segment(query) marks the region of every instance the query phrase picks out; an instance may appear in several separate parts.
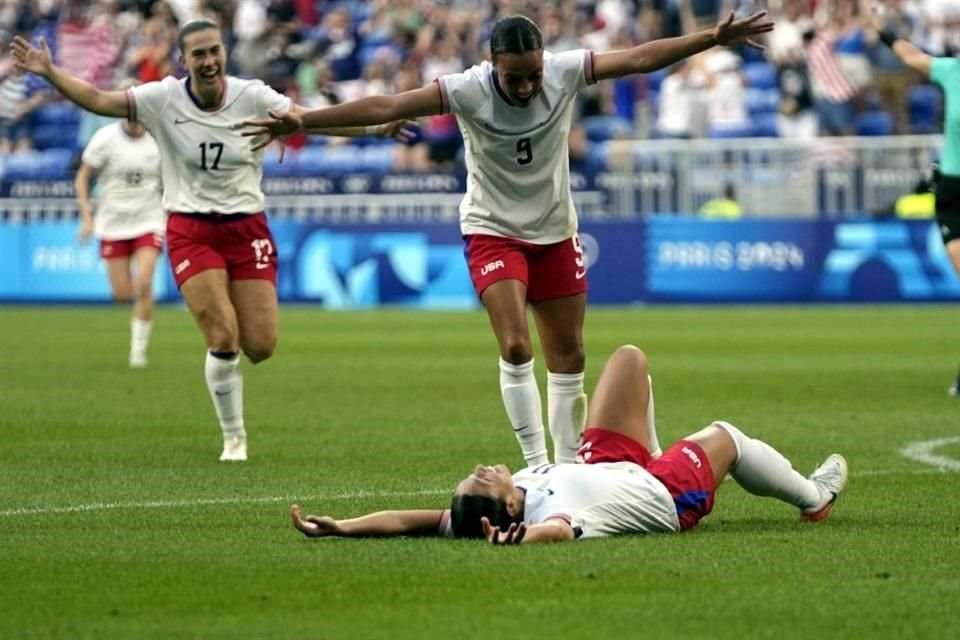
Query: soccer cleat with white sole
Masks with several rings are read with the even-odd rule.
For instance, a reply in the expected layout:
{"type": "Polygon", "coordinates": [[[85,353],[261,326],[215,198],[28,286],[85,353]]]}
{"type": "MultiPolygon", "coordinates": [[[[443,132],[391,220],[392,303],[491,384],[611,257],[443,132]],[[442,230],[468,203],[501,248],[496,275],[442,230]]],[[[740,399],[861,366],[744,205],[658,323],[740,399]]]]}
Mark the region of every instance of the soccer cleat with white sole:
{"type": "Polygon", "coordinates": [[[223,451],[219,459],[221,461],[247,461],[247,448],[246,435],[225,438],[223,451]]]}
{"type": "Polygon", "coordinates": [[[826,520],[830,515],[837,498],[846,487],[848,475],[848,467],[847,462],[843,456],[838,454],[832,454],[808,477],[817,487],[820,494],[824,499],[824,504],[814,509],[801,511],[801,522],[818,522],[826,520]]]}
{"type": "Polygon", "coordinates": [[[131,351],[129,355],[129,364],[130,368],[144,368],[148,365],[148,361],[145,353],[137,351],[131,351]]]}

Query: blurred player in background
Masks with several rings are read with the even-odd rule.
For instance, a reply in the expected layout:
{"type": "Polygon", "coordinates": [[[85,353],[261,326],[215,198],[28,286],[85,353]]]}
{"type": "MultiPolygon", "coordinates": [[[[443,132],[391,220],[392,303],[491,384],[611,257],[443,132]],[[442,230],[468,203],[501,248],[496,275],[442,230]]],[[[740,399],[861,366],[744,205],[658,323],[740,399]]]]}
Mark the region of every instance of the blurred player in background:
{"type": "MultiPolygon", "coordinates": [[[[936,218],[946,250],[958,276],[960,276],[960,59],[953,57],[933,57],[884,26],[883,16],[884,10],[881,4],[875,2],[869,14],[881,41],[888,46],[905,65],[915,70],[941,87],[945,94],[944,109],[944,140],[935,187],[935,202],[936,218]]],[[[957,376],[947,392],[953,396],[960,396],[960,370],[957,376]]]]}
{"type": "Polygon", "coordinates": [[[595,54],[583,49],[554,54],[544,51],[541,31],[531,20],[517,15],[496,22],[490,39],[491,61],[457,74],[444,75],[425,87],[391,96],[375,96],[329,108],[302,113],[270,114],[274,119],[251,122],[247,135],[270,134],[262,143],[300,131],[333,126],[355,126],[455,113],[465,143],[468,187],[460,207],[462,231],[471,278],[486,309],[499,346],[500,387],[505,407],[527,465],[548,463],[539,389],[535,378],[532,345],[525,309],[528,302],[532,307],[547,366],[548,421],[556,462],[572,462],[578,448],[586,411],[586,397],[583,391],[585,360],[582,332],[586,303],[586,263],[577,233],[578,224],[570,187],[568,141],[576,93],[596,81],[657,70],[716,45],[754,44],[749,38],[773,30],[762,12],[738,21],[732,14],[714,28],[681,37],[653,41],[628,49],[595,54]]]}
{"type": "Polygon", "coordinates": [[[103,127],[95,133],[82,154],[82,162],[74,180],[81,220],[78,239],[85,243],[93,233],[100,240],[100,254],[106,263],[113,298],[118,301],[133,301],[129,363],[130,367],[139,368],[147,366],[147,349],[151,332],[154,304],[152,284],[157,260],[162,248],[167,219],[161,201],[160,152],[152,136],[139,124],[123,121],[103,127]],[[90,182],[96,173],[99,189],[95,216],[90,196],[90,182]]]}
{"type": "MultiPolygon", "coordinates": [[[[18,36],[10,46],[18,69],[45,77],[60,93],[87,111],[142,124],[155,138],[160,150],[164,209],[168,212],[167,239],[170,260],[178,286],[206,341],[205,379],[221,426],[224,443],[220,461],[247,460],[247,440],[243,412],[243,385],[239,367],[241,350],[253,364],[270,358],[277,342],[278,318],[275,245],[264,214],[265,197],[260,187],[264,153],[253,150],[240,131],[241,122],[270,114],[306,111],[258,80],[246,80],[226,76],[226,51],[218,25],[203,18],[185,24],[179,31],[180,64],[189,72],[185,80],[170,77],[125,91],[103,91],[55,66],[45,41],[37,48],[18,36]]],[[[325,129],[328,135],[360,136],[367,135],[393,136],[403,131],[403,122],[378,127],[325,129]]]]}
{"type": "Polygon", "coordinates": [[[346,536],[440,535],[471,538],[484,537],[494,545],[571,540],[632,533],[676,532],[690,530],[712,510],[716,491],[727,473],[752,495],[776,498],[800,509],[800,521],[817,522],[827,519],[839,494],[846,486],[848,471],[845,459],[834,453],[806,479],[796,472],[784,456],[764,442],[748,436],[729,423],[718,421],[683,439],[661,454],[655,427],[648,363],[644,352],[630,345],[619,348],[608,360],[595,389],[588,422],[576,464],[537,465],[511,475],[506,467],[478,465],[472,474],[458,484],[449,510],[384,511],[339,521],[329,517],[303,516],[297,504],[291,509],[294,526],[309,537],[346,536]]]}

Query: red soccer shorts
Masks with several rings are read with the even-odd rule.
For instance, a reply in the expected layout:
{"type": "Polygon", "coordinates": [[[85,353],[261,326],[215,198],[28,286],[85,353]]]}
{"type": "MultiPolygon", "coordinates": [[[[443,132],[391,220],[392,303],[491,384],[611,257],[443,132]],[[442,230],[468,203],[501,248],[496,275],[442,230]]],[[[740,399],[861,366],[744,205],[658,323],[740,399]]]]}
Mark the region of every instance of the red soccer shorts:
{"type": "Polygon", "coordinates": [[[100,240],[100,256],[104,259],[110,259],[130,257],[140,248],[151,247],[158,251],[162,250],[164,238],[162,234],[156,233],[148,233],[131,239],[119,240],[100,240]]]}
{"type": "Polygon", "coordinates": [[[167,230],[168,254],[178,288],[194,275],[209,269],[225,269],[230,280],[264,279],[276,284],[276,278],[278,261],[274,241],[263,213],[222,215],[212,214],[183,214],[173,213],[168,217],[167,230]]]}
{"type": "Polygon", "coordinates": [[[586,266],[578,235],[555,244],[539,245],[515,239],[476,234],[464,236],[464,250],[473,284],[479,296],[491,285],[502,280],[513,279],[523,282],[527,287],[527,300],[533,303],[587,292],[586,266]]]}
{"type": "Polygon", "coordinates": [[[577,455],[578,462],[589,464],[626,461],[640,465],[663,484],[673,497],[682,531],[692,528],[712,510],[716,486],[711,466],[704,450],[692,441],[682,440],[670,447],[661,457],[653,460],[648,450],[642,444],[623,434],[598,427],[590,427],[585,430],[582,437],[582,443],[577,455]]]}

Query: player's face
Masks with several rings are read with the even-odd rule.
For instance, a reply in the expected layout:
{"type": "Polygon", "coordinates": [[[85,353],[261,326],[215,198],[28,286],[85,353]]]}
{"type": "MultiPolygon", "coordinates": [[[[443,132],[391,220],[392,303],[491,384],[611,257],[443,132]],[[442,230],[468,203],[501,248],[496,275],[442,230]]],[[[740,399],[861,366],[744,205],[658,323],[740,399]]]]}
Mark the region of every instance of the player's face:
{"type": "Polygon", "coordinates": [[[222,81],[226,71],[226,50],[223,44],[220,32],[214,29],[206,29],[188,35],[184,38],[182,56],[182,63],[190,75],[191,85],[199,88],[203,87],[209,89],[219,85],[222,81]]]}
{"type": "Polygon", "coordinates": [[[514,485],[511,473],[507,467],[503,465],[488,466],[478,464],[473,473],[461,482],[457,489],[458,493],[483,496],[506,501],[512,494],[514,490],[514,485]]]}
{"type": "Polygon", "coordinates": [[[526,106],[541,90],[543,75],[543,50],[527,51],[521,54],[501,53],[497,55],[494,61],[494,65],[501,88],[511,102],[519,106],[526,106]]]}

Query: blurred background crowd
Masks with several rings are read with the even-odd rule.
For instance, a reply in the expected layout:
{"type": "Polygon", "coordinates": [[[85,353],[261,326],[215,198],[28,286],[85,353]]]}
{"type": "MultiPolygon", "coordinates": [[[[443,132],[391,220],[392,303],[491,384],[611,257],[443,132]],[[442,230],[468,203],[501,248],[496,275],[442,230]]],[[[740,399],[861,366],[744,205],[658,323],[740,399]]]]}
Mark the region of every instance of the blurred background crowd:
{"type": "MultiPolygon", "coordinates": [[[[63,103],[42,79],[13,72],[7,44],[14,35],[47,42],[58,65],[102,88],[117,88],[180,74],[176,37],[179,25],[202,16],[220,23],[229,52],[229,74],[260,78],[304,106],[315,107],[416,88],[444,74],[458,72],[487,58],[489,34],[497,18],[520,13],[532,18],[542,29],[547,50],[559,51],[583,47],[599,52],[711,27],[731,9],[742,15],[767,9],[778,22],[763,51],[714,49],[670,69],[589,87],[579,98],[577,124],[571,132],[571,161],[590,163],[593,144],[614,138],[674,138],[774,136],[796,138],[836,135],[883,135],[937,132],[941,95],[926,80],[903,68],[864,18],[870,4],[858,0],[523,0],[57,0],[0,0],[0,155],[23,153],[36,149],[77,152],[104,121],[63,103]]],[[[960,52],[960,0],[887,0],[885,18],[891,28],[936,56],[960,52]]],[[[441,116],[421,121],[419,138],[379,154],[390,170],[437,171],[451,169],[463,152],[454,116],[441,116]]],[[[346,143],[302,137],[287,142],[295,149],[346,143]]]]}

